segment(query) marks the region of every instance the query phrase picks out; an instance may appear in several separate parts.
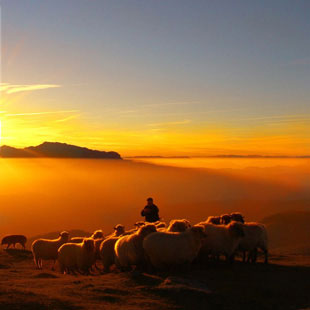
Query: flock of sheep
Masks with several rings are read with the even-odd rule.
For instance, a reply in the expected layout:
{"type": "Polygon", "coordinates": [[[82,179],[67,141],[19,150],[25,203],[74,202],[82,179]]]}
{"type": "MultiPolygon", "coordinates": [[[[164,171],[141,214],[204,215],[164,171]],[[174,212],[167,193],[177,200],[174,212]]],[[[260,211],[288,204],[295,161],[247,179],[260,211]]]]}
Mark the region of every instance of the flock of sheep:
{"type": "MultiPolygon", "coordinates": [[[[163,222],[159,221],[154,223],[142,222],[135,223],[135,228],[125,231],[124,226],[119,224],[114,227],[114,233],[104,237],[102,230],[97,230],[89,237],[77,237],[69,239],[69,232],[62,231],[57,239],[38,239],[33,242],[31,248],[36,266],[42,270],[42,260],[54,260],[54,266],[57,260],[61,272],[67,274],[79,272],[85,274],[89,274],[93,267],[97,268],[96,261],[101,260],[104,272],[109,272],[113,264],[121,271],[130,270],[134,265],[138,268],[146,268],[158,270],[169,268],[181,265],[190,265],[195,259],[204,262],[211,260],[219,260],[223,255],[228,262],[233,262],[235,256],[238,252],[242,253],[244,262],[256,262],[258,249],[263,251],[266,264],[268,260],[268,241],[266,228],[263,224],[252,222],[244,222],[244,218],[241,213],[233,213],[220,216],[210,216],[207,220],[192,226],[189,221],[184,219],[171,221],[168,226],[163,222]]],[[[19,243],[25,248],[26,236],[13,235],[4,237],[1,243],[9,245],[19,243]]]]}

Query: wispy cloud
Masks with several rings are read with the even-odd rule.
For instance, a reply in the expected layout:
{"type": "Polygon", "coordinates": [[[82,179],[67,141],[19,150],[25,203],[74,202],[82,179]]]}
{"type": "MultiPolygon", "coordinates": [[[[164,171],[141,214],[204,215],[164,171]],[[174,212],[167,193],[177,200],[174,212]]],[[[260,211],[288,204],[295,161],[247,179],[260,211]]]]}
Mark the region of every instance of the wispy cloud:
{"type": "Polygon", "coordinates": [[[196,104],[200,102],[198,101],[182,101],[178,102],[165,102],[161,103],[147,104],[146,104],[141,107],[154,107],[167,106],[183,105],[196,104]]]}
{"type": "Polygon", "coordinates": [[[57,123],[60,123],[65,122],[78,117],[80,115],[78,114],[74,115],[72,115],[65,118],[59,119],[54,121],[57,123]]]}
{"type": "Polygon", "coordinates": [[[55,114],[72,113],[76,113],[80,111],[78,110],[62,110],[58,111],[50,111],[36,112],[22,113],[18,113],[6,114],[4,115],[8,117],[23,116],[31,116],[40,115],[55,114]]]}
{"type": "Polygon", "coordinates": [[[52,84],[34,84],[30,85],[22,84],[23,85],[15,84],[4,83],[0,84],[0,91],[5,93],[8,94],[12,94],[21,92],[32,91],[40,90],[45,89],[53,88],[57,88],[61,87],[60,85],[52,84]]]}
{"type": "Polygon", "coordinates": [[[191,120],[185,119],[187,120],[177,121],[165,122],[155,123],[151,123],[147,125],[149,126],[158,127],[162,126],[179,125],[187,124],[191,122],[191,120]]]}

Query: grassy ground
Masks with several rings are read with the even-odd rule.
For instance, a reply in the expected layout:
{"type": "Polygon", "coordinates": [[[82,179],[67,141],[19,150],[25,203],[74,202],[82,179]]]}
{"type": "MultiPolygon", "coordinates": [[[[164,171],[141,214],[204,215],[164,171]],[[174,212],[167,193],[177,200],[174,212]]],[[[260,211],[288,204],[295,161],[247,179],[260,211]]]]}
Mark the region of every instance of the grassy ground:
{"type": "Polygon", "coordinates": [[[190,271],[178,273],[160,273],[155,275],[143,274],[137,272],[123,273],[114,272],[103,275],[81,276],[61,275],[58,271],[52,272],[48,263],[43,271],[35,270],[31,255],[28,251],[14,250],[0,251],[0,310],[36,310],[117,309],[228,309],[305,309],[310,306],[310,256],[289,256],[279,255],[272,257],[270,264],[245,265],[238,262],[231,266],[221,263],[204,266],[195,265],[190,271]]]}

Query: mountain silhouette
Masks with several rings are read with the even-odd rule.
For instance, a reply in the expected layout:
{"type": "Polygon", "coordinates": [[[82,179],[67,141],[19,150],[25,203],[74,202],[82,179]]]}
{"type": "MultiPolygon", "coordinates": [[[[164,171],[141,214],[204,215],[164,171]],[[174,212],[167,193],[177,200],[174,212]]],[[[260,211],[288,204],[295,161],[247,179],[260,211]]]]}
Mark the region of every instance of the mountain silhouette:
{"type": "Polygon", "coordinates": [[[28,147],[21,149],[8,146],[4,146],[0,147],[0,157],[9,158],[20,158],[39,157],[62,158],[87,158],[110,159],[122,159],[120,155],[116,152],[109,152],[87,149],[89,148],[81,147],[64,143],[54,142],[45,142],[37,146],[28,147]]]}

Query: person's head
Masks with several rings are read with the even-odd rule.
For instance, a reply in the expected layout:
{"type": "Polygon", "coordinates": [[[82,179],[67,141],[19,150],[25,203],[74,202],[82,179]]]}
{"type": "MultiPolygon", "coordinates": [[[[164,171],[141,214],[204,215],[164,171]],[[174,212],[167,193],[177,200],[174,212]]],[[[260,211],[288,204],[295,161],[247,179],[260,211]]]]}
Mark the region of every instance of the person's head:
{"type": "Polygon", "coordinates": [[[147,200],[147,204],[150,205],[154,204],[153,203],[153,198],[149,197],[147,200]]]}

